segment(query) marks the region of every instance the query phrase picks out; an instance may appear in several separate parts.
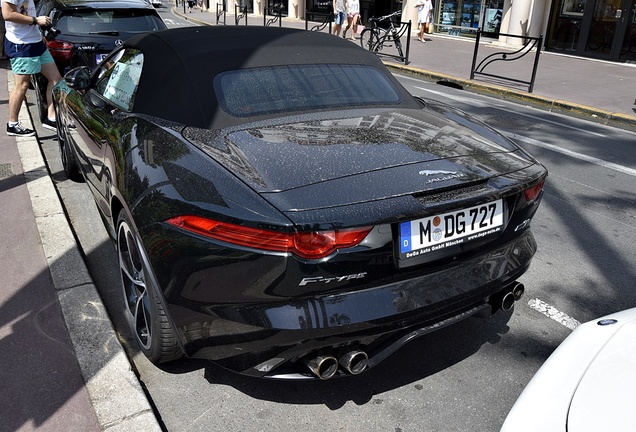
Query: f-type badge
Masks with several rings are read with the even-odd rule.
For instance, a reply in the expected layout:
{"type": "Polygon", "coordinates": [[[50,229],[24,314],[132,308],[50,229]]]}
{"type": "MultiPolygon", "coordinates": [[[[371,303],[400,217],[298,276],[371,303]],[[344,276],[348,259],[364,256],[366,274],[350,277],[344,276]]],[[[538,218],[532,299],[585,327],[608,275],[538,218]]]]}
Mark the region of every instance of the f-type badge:
{"type": "Polygon", "coordinates": [[[427,184],[446,181],[448,180],[461,178],[467,175],[463,173],[459,173],[456,171],[434,170],[422,170],[418,172],[420,175],[429,176],[440,176],[434,178],[428,179],[426,182],[427,184]]]}

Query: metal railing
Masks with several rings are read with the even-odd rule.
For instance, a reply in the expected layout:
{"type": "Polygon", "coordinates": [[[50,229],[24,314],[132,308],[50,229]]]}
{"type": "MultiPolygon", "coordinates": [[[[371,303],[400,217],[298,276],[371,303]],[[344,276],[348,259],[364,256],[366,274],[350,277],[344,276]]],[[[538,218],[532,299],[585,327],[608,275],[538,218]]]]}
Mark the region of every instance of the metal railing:
{"type": "Polygon", "coordinates": [[[245,25],[248,25],[247,15],[248,13],[248,8],[247,6],[243,6],[235,5],[235,25],[239,25],[239,24],[242,19],[245,19],[245,25]]]}
{"type": "Polygon", "coordinates": [[[216,24],[219,25],[222,17],[223,21],[223,25],[226,25],[226,0],[224,0],[222,4],[216,4],[216,24]]]}
{"type": "Polygon", "coordinates": [[[274,8],[269,8],[265,7],[263,15],[263,26],[270,26],[278,21],[279,27],[282,27],[282,13],[283,9],[278,7],[274,8]],[[268,19],[267,16],[273,16],[273,18],[268,19]]]}
{"type": "Polygon", "coordinates": [[[543,42],[543,35],[536,37],[523,36],[500,33],[499,36],[518,38],[524,40],[524,44],[516,51],[512,52],[496,52],[485,57],[477,65],[478,52],[480,44],[480,37],[483,31],[478,28],[476,38],[473,58],[472,62],[470,79],[474,79],[475,75],[479,75],[494,78],[526,85],[528,85],[528,92],[532,93],[537,72],[541,49],[543,42]],[[536,52],[531,73],[531,77],[529,81],[517,79],[491,73],[484,72],[485,68],[497,61],[509,62],[518,60],[529,54],[534,49],[536,52]]]}
{"type": "Polygon", "coordinates": [[[305,12],[305,30],[316,31],[323,31],[328,25],[328,31],[331,35],[332,31],[332,26],[334,19],[334,15],[330,12],[326,13],[320,12],[311,12],[307,11],[309,12],[305,12]],[[316,23],[309,29],[309,22],[316,23]]]}

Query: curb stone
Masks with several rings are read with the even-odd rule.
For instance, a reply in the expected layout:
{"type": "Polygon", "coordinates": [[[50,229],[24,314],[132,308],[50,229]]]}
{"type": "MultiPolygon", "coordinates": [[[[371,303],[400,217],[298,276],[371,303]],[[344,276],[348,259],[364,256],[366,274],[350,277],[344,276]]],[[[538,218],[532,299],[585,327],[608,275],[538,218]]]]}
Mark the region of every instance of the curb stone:
{"type": "MultiPolygon", "coordinates": [[[[17,144],[39,235],[64,319],[90,399],[101,429],[108,432],[131,431],[158,432],[162,430],[147,398],[118,338],[95,286],[86,267],[46,166],[36,137],[16,137],[17,144]]],[[[19,114],[19,121],[27,127],[35,128],[24,101],[19,114]]],[[[13,75],[9,72],[7,76],[9,93],[13,87],[13,75]]]]}

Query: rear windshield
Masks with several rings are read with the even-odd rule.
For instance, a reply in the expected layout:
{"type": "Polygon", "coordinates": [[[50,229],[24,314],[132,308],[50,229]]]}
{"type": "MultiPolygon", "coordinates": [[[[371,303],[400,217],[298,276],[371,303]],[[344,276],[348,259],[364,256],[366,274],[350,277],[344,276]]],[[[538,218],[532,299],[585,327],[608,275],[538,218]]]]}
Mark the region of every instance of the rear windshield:
{"type": "Polygon", "coordinates": [[[243,69],[224,72],[214,78],[214,88],[220,107],[231,116],[246,117],[266,114],[338,107],[385,104],[393,105],[401,101],[398,91],[385,75],[377,69],[369,66],[355,65],[326,64],[322,65],[294,65],[243,69]]]}
{"type": "Polygon", "coordinates": [[[57,22],[55,27],[63,34],[69,34],[82,35],[97,34],[117,36],[124,34],[130,35],[132,34],[158,31],[167,28],[161,20],[153,11],[127,9],[129,10],[100,10],[74,11],[61,16],[57,22]]]}

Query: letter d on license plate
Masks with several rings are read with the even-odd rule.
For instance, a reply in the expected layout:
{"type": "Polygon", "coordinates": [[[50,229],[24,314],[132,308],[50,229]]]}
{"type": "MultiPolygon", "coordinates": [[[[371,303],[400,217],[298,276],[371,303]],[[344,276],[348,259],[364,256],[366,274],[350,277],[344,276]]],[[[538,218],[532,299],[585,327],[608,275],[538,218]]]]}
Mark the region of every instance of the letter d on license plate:
{"type": "Polygon", "coordinates": [[[460,210],[432,216],[412,221],[401,223],[399,227],[400,258],[404,259],[443,249],[447,247],[482,238],[488,235],[500,232],[503,225],[503,204],[502,200],[495,201],[460,210]]]}

